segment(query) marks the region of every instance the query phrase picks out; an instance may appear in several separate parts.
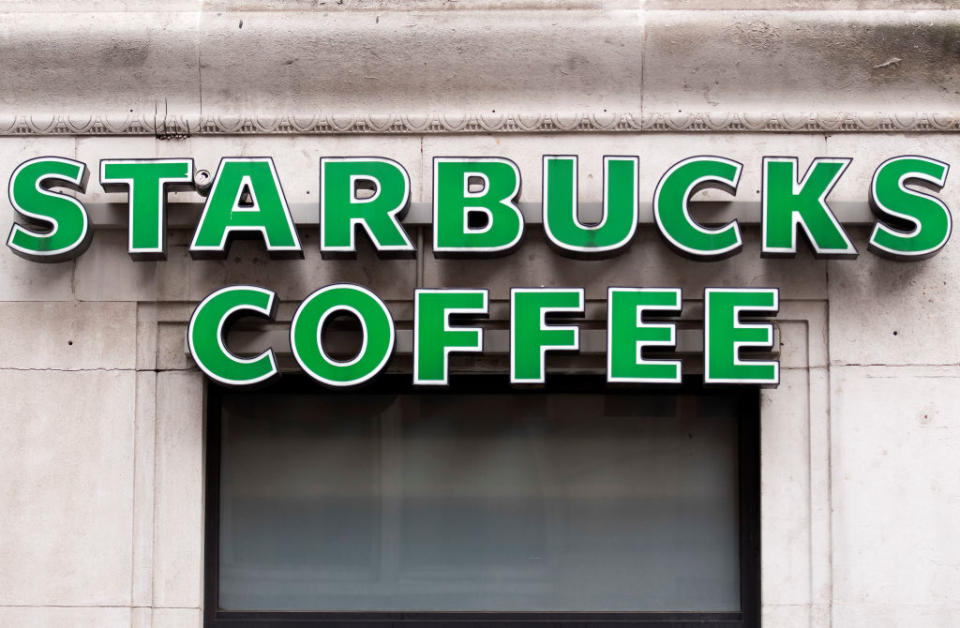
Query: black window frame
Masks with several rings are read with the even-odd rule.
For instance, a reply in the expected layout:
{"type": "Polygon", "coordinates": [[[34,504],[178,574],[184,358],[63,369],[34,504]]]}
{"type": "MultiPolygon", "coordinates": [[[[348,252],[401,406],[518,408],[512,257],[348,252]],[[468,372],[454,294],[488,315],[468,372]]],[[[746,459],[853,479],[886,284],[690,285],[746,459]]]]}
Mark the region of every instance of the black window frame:
{"type": "Polygon", "coordinates": [[[372,393],[410,393],[424,395],[446,395],[507,392],[518,395],[548,392],[607,394],[674,394],[719,395],[736,397],[738,410],[739,536],[741,610],[736,612],[446,612],[422,612],[244,611],[222,611],[218,605],[221,401],[224,394],[256,395],[266,393],[339,394],[301,375],[286,376],[266,387],[251,389],[229,389],[208,380],[206,391],[206,406],[203,628],[381,628],[426,625],[465,628],[520,628],[558,626],[565,628],[600,628],[604,626],[647,628],[760,628],[760,391],[754,386],[704,386],[701,378],[689,378],[680,386],[623,387],[607,384],[602,376],[589,374],[550,374],[546,385],[532,389],[512,387],[505,376],[478,374],[451,376],[449,388],[433,389],[412,386],[411,375],[384,374],[362,388],[372,393]]]}

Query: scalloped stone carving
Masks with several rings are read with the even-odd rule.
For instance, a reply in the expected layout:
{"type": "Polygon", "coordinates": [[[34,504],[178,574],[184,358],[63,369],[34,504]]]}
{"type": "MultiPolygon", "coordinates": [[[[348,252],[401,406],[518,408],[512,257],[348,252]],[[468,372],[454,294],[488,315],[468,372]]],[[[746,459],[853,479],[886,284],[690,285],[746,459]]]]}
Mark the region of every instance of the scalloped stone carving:
{"type": "Polygon", "coordinates": [[[832,132],[960,132],[960,117],[951,112],[827,112],[797,113],[751,112],[611,112],[494,113],[488,111],[475,113],[457,112],[409,114],[375,114],[351,116],[346,114],[225,116],[169,116],[150,119],[134,116],[86,115],[0,115],[0,136],[109,135],[305,135],[341,134],[573,133],[699,132],[708,133],[740,132],[809,133],[832,132]]]}

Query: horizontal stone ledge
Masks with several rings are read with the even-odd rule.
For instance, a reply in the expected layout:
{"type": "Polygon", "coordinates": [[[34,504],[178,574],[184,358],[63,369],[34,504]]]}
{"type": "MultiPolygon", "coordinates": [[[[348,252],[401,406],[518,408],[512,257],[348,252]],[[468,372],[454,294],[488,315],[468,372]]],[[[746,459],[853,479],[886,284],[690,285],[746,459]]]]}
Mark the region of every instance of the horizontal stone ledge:
{"type": "MultiPolygon", "coordinates": [[[[750,225],[761,224],[761,207],[759,202],[694,201],[690,204],[694,215],[705,224],[724,224],[735,219],[741,224],[750,225]]],[[[127,206],[122,203],[86,202],[85,206],[95,229],[126,229],[128,225],[127,206]]],[[[841,223],[847,225],[873,224],[876,220],[867,202],[845,201],[830,202],[831,208],[841,223]]],[[[202,210],[202,203],[170,203],[167,209],[168,229],[195,229],[202,210]]],[[[290,202],[289,207],[295,223],[300,227],[316,227],[319,223],[319,210],[316,203],[300,202],[290,202]]],[[[411,227],[432,225],[432,203],[411,203],[410,207],[401,223],[411,227]]],[[[597,223],[602,217],[602,204],[582,202],[579,206],[579,218],[586,223],[597,223]]],[[[521,202],[517,205],[523,213],[525,224],[542,224],[542,211],[540,203],[521,202]]],[[[640,202],[639,207],[639,224],[655,224],[651,202],[640,202]]]]}
{"type": "Polygon", "coordinates": [[[739,1],[728,8],[785,10],[678,10],[681,6],[717,7],[706,0],[689,3],[604,0],[597,2],[485,2],[449,10],[425,10],[442,3],[416,3],[421,10],[356,10],[295,4],[294,11],[270,1],[255,10],[211,10],[207,3],[185,3],[175,10],[57,11],[58,20],[0,3],[2,108],[1,135],[192,135],[408,133],[655,132],[947,132],[960,130],[956,109],[960,77],[949,69],[960,10],[944,3],[908,10],[850,10],[852,3],[816,2],[817,10],[804,10],[797,2],[739,1]]]}
{"type": "MultiPolygon", "coordinates": [[[[329,13],[344,13],[362,11],[381,13],[410,11],[425,12],[458,12],[484,10],[510,11],[595,10],[722,10],[726,11],[769,10],[817,11],[826,10],[901,10],[948,9],[953,0],[824,0],[529,0],[472,0],[468,2],[445,0],[349,0],[322,1],[310,0],[171,0],[159,3],[154,0],[123,0],[122,4],[111,0],[94,0],[83,7],[85,11],[102,13],[167,12],[189,12],[202,9],[208,12],[240,13],[245,12],[292,12],[321,9],[329,13]]],[[[0,12],[16,9],[22,12],[45,13],[63,13],[63,0],[33,0],[26,6],[19,0],[0,0],[0,12]]]]}

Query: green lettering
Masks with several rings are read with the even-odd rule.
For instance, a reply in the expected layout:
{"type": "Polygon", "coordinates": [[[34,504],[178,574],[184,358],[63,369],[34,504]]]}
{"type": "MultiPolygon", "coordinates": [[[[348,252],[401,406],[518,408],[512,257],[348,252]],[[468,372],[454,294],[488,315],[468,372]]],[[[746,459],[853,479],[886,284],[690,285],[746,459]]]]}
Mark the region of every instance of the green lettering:
{"type": "Polygon", "coordinates": [[[546,315],[550,313],[582,314],[584,310],[584,289],[531,289],[513,288],[511,292],[511,309],[510,334],[511,382],[517,384],[545,383],[545,362],[546,352],[556,350],[579,351],[579,328],[574,326],[547,325],[546,315]]]}
{"type": "Polygon", "coordinates": [[[324,158],[320,159],[321,217],[321,252],[356,252],[355,235],[357,226],[362,226],[379,252],[414,251],[414,247],[399,222],[409,206],[410,182],[408,173],[398,162],[389,159],[376,157],[358,157],[354,158],[324,158]],[[364,199],[357,195],[361,186],[372,187],[372,194],[364,199]]]}
{"type": "Polygon", "coordinates": [[[546,234],[551,243],[563,251],[575,253],[597,253],[614,251],[627,245],[635,233],[638,217],[638,157],[603,157],[603,216],[599,223],[589,226],[582,224],[578,217],[578,156],[543,156],[543,223],[546,234]]]}
{"type": "Polygon", "coordinates": [[[917,156],[898,156],[883,162],[877,169],[871,182],[870,197],[871,207],[878,219],[869,241],[868,249],[877,254],[894,259],[924,259],[937,253],[949,240],[952,230],[952,218],[949,210],[941,200],[933,196],[907,188],[907,182],[929,187],[938,192],[943,188],[949,169],[948,164],[927,157],[917,156]],[[900,230],[882,222],[883,219],[893,219],[911,227],[909,231],[900,230]]]}
{"type": "Polygon", "coordinates": [[[451,327],[449,317],[453,314],[487,315],[488,308],[488,290],[426,290],[420,289],[415,291],[414,335],[414,383],[418,385],[448,385],[449,354],[455,350],[459,352],[481,352],[483,347],[483,330],[479,327],[451,327]]]}
{"type": "Polygon", "coordinates": [[[826,198],[852,160],[848,158],[815,158],[801,180],[797,181],[798,161],[797,157],[764,157],[762,180],[762,256],[795,256],[797,252],[797,226],[802,227],[817,257],[857,257],[857,251],[827,204],[826,198]]]}
{"type": "Polygon", "coordinates": [[[16,213],[26,219],[28,224],[13,223],[6,245],[17,255],[36,262],[57,262],[75,258],[86,250],[93,238],[85,208],[78,200],[65,194],[51,191],[47,187],[54,185],[69,187],[81,192],[85,191],[88,173],[85,163],[65,158],[55,157],[41,157],[26,161],[18,166],[11,176],[9,184],[9,198],[16,213]]]}
{"type": "Polygon", "coordinates": [[[264,382],[277,375],[278,371],[273,351],[269,349],[253,358],[246,359],[235,356],[227,349],[224,341],[225,327],[231,319],[241,315],[253,313],[273,319],[276,307],[275,292],[252,286],[230,286],[212,293],[198,305],[191,317],[188,330],[188,345],[190,353],[201,370],[212,379],[222,384],[232,386],[246,386],[264,382]]]}
{"type": "Polygon", "coordinates": [[[766,384],[775,385],[779,383],[779,365],[778,361],[741,360],[740,349],[746,347],[773,348],[773,330],[771,324],[745,324],[740,321],[740,314],[746,312],[776,313],[779,308],[779,291],[774,289],[707,288],[704,293],[704,383],[755,384],[766,384]]]}
{"type": "Polygon", "coordinates": [[[522,236],[524,227],[523,216],[515,202],[520,190],[520,173],[515,163],[503,158],[438,158],[434,158],[433,232],[435,253],[498,253],[507,252],[518,244],[522,236]],[[475,227],[472,218],[478,222],[475,227]]]}
{"type": "Polygon", "coordinates": [[[384,368],[393,351],[395,339],[395,327],[391,316],[385,304],[374,294],[365,288],[349,284],[334,284],[316,291],[303,301],[293,317],[290,334],[292,350],[295,358],[306,373],[316,380],[331,387],[344,387],[358,385],[370,379],[384,368]],[[362,345],[360,351],[351,359],[343,361],[333,359],[326,353],[322,345],[322,332],[325,323],[330,316],[339,312],[345,312],[356,317],[359,321],[362,329],[362,345]]]}
{"type": "Polygon", "coordinates": [[[660,180],[654,194],[654,215],[658,228],[670,246],[682,254],[694,257],[720,258],[735,254],[743,247],[738,222],[734,220],[719,228],[706,228],[693,221],[689,211],[690,198],[699,191],[706,188],[718,188],[735,195],[743,164],[726,158],[713,156],[698,156],[686,159],[676,164],[667,171],[660,180]]]}
{"type": "Polygon", "coordinates": [[[166,259],[167,205],[167,189],[174,186],[192,188],[194,168],[193,159],[162,159],[124,160],[106,159],[100,161],[100,182],[105,191],[128,191],[128,252],[133,259],[147,260],[166,259]]]}
{"type": "Polygon", "coordinates": [[[677,360],[650,360],[643,357],[642,351],[644,347],[676,347],[676,325],[672,323],[653,324],[643,321],[643,314],[649,311],[680,312],[682,305],[681,290],[676,288],[662,289],[618,288],[612,287],[608,289],[607,362],[607,381],[621,383],[681,383],[681,362],[677,360]]]}
{"type": "Polygon", "coordinates": [[[302,251],[293,221],[272,158],[225,158],[221,160],[190,248],[191,255],[195,257],[223,257],[226,253],[229,234],[236,232],[257,232],[263,236],[268,251],[272,256],[291,255],[302,256],[302,251]]]}

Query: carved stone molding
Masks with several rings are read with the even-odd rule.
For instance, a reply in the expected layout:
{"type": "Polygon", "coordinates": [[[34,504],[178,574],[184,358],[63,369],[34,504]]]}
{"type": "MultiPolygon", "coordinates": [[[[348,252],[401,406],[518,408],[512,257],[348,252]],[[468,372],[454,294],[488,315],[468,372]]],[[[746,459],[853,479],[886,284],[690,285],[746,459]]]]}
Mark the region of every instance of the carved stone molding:
{"type": "Polygon", "coordinates": [[[642,114],[627,113],[565,113],[519,114],[435,113],[420,115],[361,115],[269,116],[137,117],[46,115],[0,116],[0,136],[52,136],[67,135],[172,137],[202,135],[300,135],[391,134],[578,133],[696,132],[851,133],[960,132],[960,113],[928,112],[871,113],[867,112],[769,113],[687,112],[642,114]]]}

